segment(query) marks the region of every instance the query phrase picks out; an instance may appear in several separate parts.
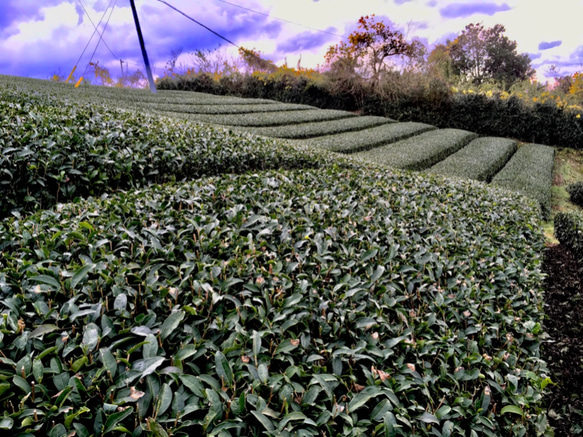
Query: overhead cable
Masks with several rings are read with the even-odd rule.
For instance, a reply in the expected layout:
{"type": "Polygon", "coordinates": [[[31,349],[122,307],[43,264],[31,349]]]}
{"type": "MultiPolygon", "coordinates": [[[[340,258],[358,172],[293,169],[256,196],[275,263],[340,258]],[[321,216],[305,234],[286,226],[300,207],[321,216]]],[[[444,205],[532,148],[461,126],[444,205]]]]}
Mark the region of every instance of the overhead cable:
{"type": "Polygon", "coordinates": [[[220,38],[224,40],[228,43],[238,48],[239,48],[239,46],[225,37],[216,32],[205,25],[196,20],[185,13],[181,11],[167,2],[163,0],[156,0],[164,4],[182,15],[188,19],[194,22],[212,33],[220,38]]]}
{"type": "MultiPolygon", "coordinates": [[[[111,0],[110,4],[104,13],[104,17],[107,12],[107,11],[112,4],[113,2],[109,16],[105,24],[103,30],[104,34],[114,10],[117,3],[117,0],[111,0]]],[[[100,39],[97,44],[93,52],[87,67],[86,68],[85,73],[89,67],[98,48],[100,43],[103,39],[102,34],[98,32],[99,36],[100,34],[100,39]]],[[[111,54],[116,58],[117,58],[113,53],[111,54]]],[[[96,30],[97,32],[97,27],[96,30]]]]}
{"type": "Polygon", "coordinates": [[[284,22],[302,27],[313,30],[318,32],[327,34],[341,38],[343,38],[343,36],[324,30],[308,26],[295,22],[285,19],[281,18],[262,12],[257,11],[225,0],[216,0],[216,1],[230,5],[253,13],[267,17],[284,22]]]}
{"type": "MultiPolygon", "coordinates": [[[[99,32],[98,28],[103,20],[107,12],[115,0],[111,0],[109,5],[104,12],[97,26],[94,23],[86,9],[83,4],[81,0],[78,0],[85,14],[93,26],[95,30],[86,46],[77,63],[78,64],[89,45],[96,32],[100,36],[100,40],[104,42],[105,45],[114,58],[119,59],[113,52],[104,39],[102,33],[99,32]]],[[[114,2],[117,3],[117,0],[114,2]]]]}

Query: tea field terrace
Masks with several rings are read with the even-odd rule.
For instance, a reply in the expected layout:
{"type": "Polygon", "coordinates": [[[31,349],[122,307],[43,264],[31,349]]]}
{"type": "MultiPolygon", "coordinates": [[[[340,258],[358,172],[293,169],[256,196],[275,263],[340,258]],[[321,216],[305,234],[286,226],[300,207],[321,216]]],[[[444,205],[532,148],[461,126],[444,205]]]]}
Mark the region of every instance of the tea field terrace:
{"type": "MultiPolygon", "coordinates": [[[[149,432],[177,435],[355,435],[359,434],[412,435],[517,435],[543,433],[548,427],[540,402],[549,378],[539,352],[543,303],[540,257],[544,244],[538,201],[472,180],[442,178],[438,174],[403,171],[328,151],[322,143],[281,141],[202,124],[184,111],[173,117],[161,115],[157,97],[134,90],[80,89],[50,83],[0,77],[0,161],[3,217],[0,227],[0,400],[4,409],[0,427],[14,435],[140,435],[149,432]]],[[[432,156],[453,156],[476,140],[471,133],[445,130],[436,142],[426,139],[435,129],[427,125],[388,122],[366,128],[379,129],[397,143],[415,138],[433,145],[432,156]]],[[[317,121],[355,119],[355,115],[324,112],[317,121]]],[[[231,107],[225,117],[269,118],[265,112],[235,113],[231,107]]],[[[164,105],[185,105],[174,93],[159,93],[164,105]]],[[[314,109],[268,112],[287,117],[314,109]]],[[[371,151],[374,135],[363,134],[371,151]]],[[[353,126],[337,135],[350,135],[353,126]]]]}

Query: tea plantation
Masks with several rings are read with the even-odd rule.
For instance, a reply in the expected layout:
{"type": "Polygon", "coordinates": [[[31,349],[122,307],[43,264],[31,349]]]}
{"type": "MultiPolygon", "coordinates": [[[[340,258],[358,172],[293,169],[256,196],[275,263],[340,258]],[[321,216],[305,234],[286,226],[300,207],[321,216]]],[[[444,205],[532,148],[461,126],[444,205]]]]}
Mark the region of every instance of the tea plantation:
{"type": "Polygon", "coordinates": [[[541,223],[545,197],[535,200],[512,191],[550,190],[553,149],[538,145],[517,146],[495,138],[479,139],[467,131],[441,130],[422,123],[400,123],[336,111],[192,93],[83,88],[0,75],[0,431],[18,436],[117,435],[136,436],[245,435],[496,436],[551,435],[541,400],[550,379],[539,349],[542,340],[543,298],[540,254],[545,246],[541,223]],[[488,167],[479,160],[467,165],[472,150],[487,157],[493,167],[472,173],[493,186],[465,178],[456,170],[468,165],[488,167]],[[242,130],[278,137],[278,125],[285,140],[250,135],[242,130]],[[539,171],[535,182],[524,176],[535,167],[539,171]]]}

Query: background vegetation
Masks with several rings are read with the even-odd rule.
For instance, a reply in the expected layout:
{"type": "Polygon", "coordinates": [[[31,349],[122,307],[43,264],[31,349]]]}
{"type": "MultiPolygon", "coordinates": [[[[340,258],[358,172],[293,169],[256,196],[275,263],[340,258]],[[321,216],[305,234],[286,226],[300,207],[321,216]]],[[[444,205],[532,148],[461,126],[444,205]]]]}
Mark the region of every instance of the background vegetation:
{"type": "Polygon", "coordinates": [[[583,77],[580,72],[570,76],[559,76],[554,83],[544,85],[536,83],[528,55],[516,53],[516,43],[504,36],[505,28],[499,25],[487,29],[478,24],[469,24],[455,40],[436,47],[429,53],[419,40],[407,41],[403,35],[376,18],[367,16],[360,19],[358,28],[346,40],[330,47],[325,60],[325,67],[320,71],[285,66],[277,67],[252,50],[241,49],[241,59],[229,61],[218,52],[196,53],[200,62],[180,74],[175,62],[170,61],[164,77],[157,82],[160,89],[177,89],[251,97],[268,98],[285,102],[303,103],[323,108],[340,109],[388,117],[401,121],[419,121],[437,126],[470,130],[479,134],[513,138],[522,141],[577,148],[583,148],[583,77]]]}

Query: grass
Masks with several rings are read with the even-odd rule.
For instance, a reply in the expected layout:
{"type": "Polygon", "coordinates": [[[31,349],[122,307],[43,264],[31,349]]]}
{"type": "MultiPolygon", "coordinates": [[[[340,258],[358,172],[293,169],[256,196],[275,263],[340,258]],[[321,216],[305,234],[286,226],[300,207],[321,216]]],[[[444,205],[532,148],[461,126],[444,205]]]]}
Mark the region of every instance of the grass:
{"type": "Polygon", "coordinates": [[[566,212],[578,210],[578,207],[571,202],[566,188],[573,183],[583,180],[583,153],[570,148],[558,148],[556,151],[554,177],[552,192],[553,201],[552,206],[553,212],[566,212]]]}

